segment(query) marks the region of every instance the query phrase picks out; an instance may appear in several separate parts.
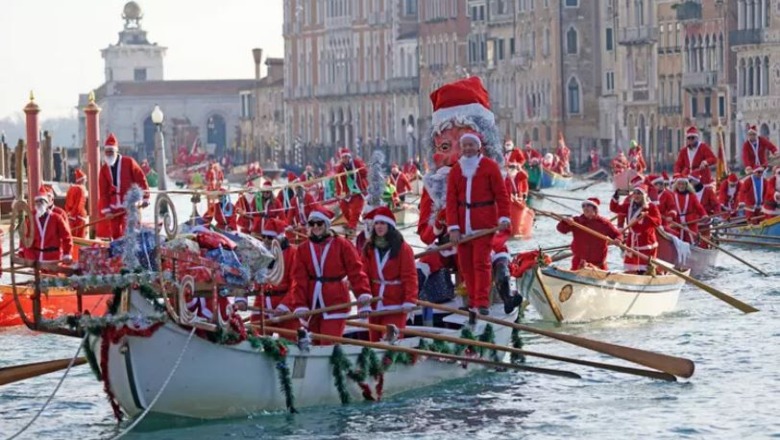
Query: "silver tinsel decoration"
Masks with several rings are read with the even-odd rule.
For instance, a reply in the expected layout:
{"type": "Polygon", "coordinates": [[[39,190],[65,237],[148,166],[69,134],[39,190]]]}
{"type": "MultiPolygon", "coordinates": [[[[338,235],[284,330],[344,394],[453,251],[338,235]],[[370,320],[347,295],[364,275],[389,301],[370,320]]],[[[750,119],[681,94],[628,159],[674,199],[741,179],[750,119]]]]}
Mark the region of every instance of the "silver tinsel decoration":
{"type": "Polygon", "coordinates": [[[138,205],[142,200],[144,194],[138,185],[133,185],[129,190],[125,197],[124,206],[126,213],[126,225],[122,255],[122,260],[126,268],[134,272],[140,265],[137,255],[139,248],[138,238],[140,227],[141,214],[138,205]]]}
{"type": "Polygon", "coordinates": [[[384,173],[384,167],[386,158],[384,153],[379,150],[375,150],[372,154],[368,166],[368,179],[369,183],[368,187],[367,208],[371,209],[382,205],[382,196],[386,187],[386,176],[384,173]]]}
{"type": "Polygon", "coordinates": [[[444,208],[446,203],[447,178],[451,167],[441,167],[440,169],[431,171],[424,176],[423,179],[424,186],[426,191],[433,202],[433,207],[429,221],[433,224],[438,211],[444,208]]]}

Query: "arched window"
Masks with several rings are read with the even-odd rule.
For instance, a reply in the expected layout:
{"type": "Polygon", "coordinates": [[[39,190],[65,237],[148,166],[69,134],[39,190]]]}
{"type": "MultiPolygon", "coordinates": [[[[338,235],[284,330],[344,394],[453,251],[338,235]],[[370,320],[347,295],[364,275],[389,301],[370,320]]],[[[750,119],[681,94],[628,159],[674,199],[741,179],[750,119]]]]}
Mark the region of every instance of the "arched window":
{"type": "Polygon", "coordinates": [[[581,110],[580,101],[580,87],[579,82],[573,77],[568,81],[567,92],[567,105],[569,114],[579,114],[581,110]]]}
{"type": "Polygon", "coordinates": [[[567,32],[566,36],[567,46],[567,54],[577,54],[578,50],[578,37],[576,29],[574,27],[570,27],[567,32]]]}

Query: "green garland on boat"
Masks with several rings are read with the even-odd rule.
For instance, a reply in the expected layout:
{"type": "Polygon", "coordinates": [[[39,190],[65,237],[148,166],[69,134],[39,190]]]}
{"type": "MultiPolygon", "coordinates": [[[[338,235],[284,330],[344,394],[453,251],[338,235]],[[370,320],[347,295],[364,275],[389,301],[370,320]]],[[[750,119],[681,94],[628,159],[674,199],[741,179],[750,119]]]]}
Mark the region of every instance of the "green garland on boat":
{"type": "Polygon", "coordinates": [[[281,389],[285,396],[286,407],[290,413],[297,413],[295,406],[295,398],[292,387],[291,374],[290,369],[287,363],[287,357],[288,351],[287,347],[283,341],[279,339],[269,337],[259,336],[252,334],[248,334],[247,339],[252,347],[256,349],[262,348],[263,352],[277,363],[275,366],[277,370],[281,389]]]}

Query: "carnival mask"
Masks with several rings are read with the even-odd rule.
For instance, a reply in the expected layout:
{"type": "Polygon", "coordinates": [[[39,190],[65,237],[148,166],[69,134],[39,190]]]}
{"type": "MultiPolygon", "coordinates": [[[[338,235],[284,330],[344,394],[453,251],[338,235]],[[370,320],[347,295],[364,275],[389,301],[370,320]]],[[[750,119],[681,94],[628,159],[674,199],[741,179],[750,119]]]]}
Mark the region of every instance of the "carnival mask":
{"type": "Polygon", "coordinates": [[[470,133],[478,134],[474,129],[470,127],[455,126],[445,129],[440,133],[434,135],[433,139],[434,149],[433,159],[436,169],[440,168],[444,166],[452,166],[457,162],[461,155],[461,150],[459,140],[463,134],[470,133]]]}

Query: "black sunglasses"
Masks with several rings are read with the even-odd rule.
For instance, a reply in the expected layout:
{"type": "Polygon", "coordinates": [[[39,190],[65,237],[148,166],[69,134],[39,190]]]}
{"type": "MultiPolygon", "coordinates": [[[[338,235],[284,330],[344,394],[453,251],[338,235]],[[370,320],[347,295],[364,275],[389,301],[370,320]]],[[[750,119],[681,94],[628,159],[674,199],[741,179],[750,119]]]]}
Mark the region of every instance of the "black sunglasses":
{"type": "Polygon", "coordinates": [[[693,140],[697,138],[694,136],[690,136],[686,138],[688,139],[686,140],[693,140]]]}
{"type": "Polygon", "coordinates": [[[323,221],[309,221],[308,224],[311,227],[320,226],[324,226],[325,222],[323,221]]]}

